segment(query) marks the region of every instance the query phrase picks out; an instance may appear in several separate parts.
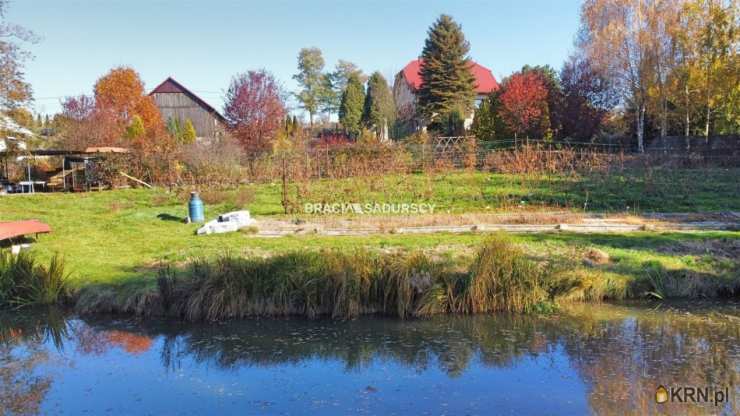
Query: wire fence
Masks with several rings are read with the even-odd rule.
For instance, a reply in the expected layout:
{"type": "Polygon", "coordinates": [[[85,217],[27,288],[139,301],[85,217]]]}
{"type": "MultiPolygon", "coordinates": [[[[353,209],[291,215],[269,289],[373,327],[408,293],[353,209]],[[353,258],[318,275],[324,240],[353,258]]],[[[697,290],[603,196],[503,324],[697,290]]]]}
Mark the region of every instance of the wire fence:
{"type": "Polygon", "coordinates": [[[549,173],[606,171],[615,169],[668,167],[679,168],[740,167],[740,157],[736,148],[715,148],[692,152],[677,153],[673,147],[652,147],[645,153],[637,153],[618,144],[569,141],[558,141],[510,139],[490,142],[477,142],[474,137],[460,137],[451,139],[446,137],[443,143],[368,145],[355,144],[348,146],[316,146],[311,148],[247,158],[246,165],[250,181],[271,181],[284,178],[318,179],[323,178],[341,178],[370,175],[463,169],[507,173],[545,172],[549,173]]]}

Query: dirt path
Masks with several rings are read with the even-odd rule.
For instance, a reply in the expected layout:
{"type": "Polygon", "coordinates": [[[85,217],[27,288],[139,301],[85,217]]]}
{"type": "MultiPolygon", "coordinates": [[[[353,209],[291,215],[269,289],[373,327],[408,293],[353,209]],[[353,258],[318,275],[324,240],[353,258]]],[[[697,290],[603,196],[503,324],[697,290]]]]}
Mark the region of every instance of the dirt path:
{"type": "Polygon", "coordinates": [[[317,217],[307,221],[298,220],[294,221],[256,218],[258,231],[255,235],[259,237],[274,237],[295,235],[357,236],[381,234],[411,234],[489,232],[502,231],[518,233],[564,232],[587,233],[620,233],[640,231],[695,231],[718,230],[740,230],[740,212],[702,213],[660,213],[636,215],[617,214],[613,215],[564,212],[533,213],[489,214],[466,214],[458,215],[440,214],[408,217],[400,216],[376,216],[344,218],[330,217],[317,217]]]}

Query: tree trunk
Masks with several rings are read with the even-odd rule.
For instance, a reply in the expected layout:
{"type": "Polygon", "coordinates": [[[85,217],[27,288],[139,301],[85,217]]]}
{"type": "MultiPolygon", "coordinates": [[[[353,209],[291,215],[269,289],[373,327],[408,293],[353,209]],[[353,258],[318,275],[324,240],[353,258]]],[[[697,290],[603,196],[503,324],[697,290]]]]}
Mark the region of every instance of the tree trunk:
{"type": "Polygon", "coordinates": [[[710,69],[707,65],[706,72],[707,70],[706,77],[706,116],[704,132],[705,137],[705,141],[708,145],[709,141],[710,121],[711,110],[710,101],[710,88],[711,84],[710,75],[710,69]]]}
{"type": "Polygon", "coordinates": [[[687,83],[684,90],[685,96],[685,127],[686,149],[690,151],[690,138],[689,140],[690,132],[690,97],[688,83],[687,83]]]}
{"type": "Polygon", "coordinates": [[[710,123],[711,109],[709,104],[709,100],[707,100],[706,111],[706,117],[704,131],[705,140],[707,144],[709,143],[710,123]]]}
{"type": "Polygon", "coordinates": [[[660,134],[661,138],[667,137],[668,120],[667,122],[668,115],[667,100],[664,94],[661,98],[661,127],[660,134]]]}
{"type": "Polygon", "coordinates": [[[638,152],[640,153],[645,153],[644,144],[644,127],[645,107],[644,103],[640,103],[638,107],[637,116],[636,115],[637,121],[637,130],[638,152]]]}

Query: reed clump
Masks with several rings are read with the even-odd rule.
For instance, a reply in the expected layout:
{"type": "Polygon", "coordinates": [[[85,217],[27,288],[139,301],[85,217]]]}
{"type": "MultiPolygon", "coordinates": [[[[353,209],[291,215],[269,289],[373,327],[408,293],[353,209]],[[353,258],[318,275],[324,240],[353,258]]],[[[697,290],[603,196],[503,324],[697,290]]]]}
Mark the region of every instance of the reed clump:
{"type": "Polygon", "coordinates": [[[65,272],[65,264],[63,258],[57,255],[53,256],[48,265],[39,264],[33,255],[23,252],[16,255],[6,250],[0,250],[0,308],[20,307],[35,305],[49,305],[63,303],[69,296],[68,273],[65,272]]]}
{"type": "Polygon", "coordinates": [[[461,313],[468,314],[501,311],[524,312],[547,300],[548,294],[541,286],[544,271],[504,237],[498,236],[485,241],[473,263],[468,270],[447,260],[438,259],[420,251],[405,253],[379,253],[362,250],[347,252],[332,250],[309,252],[292,252],[266,258],[258,257],[247,258],[225,255],[213,260],[195,259],[182,269],[165,266],[160,269],[155,293],[147,297],[158,310],[139,311],[145,313],[160,313],[193,321],[238,318],[257,316],[302,316],[310,318],[328,316],[337,319],[351,319],[364,314],[378,314],[403,318],[426,316],[441,313],[461,313]]]}

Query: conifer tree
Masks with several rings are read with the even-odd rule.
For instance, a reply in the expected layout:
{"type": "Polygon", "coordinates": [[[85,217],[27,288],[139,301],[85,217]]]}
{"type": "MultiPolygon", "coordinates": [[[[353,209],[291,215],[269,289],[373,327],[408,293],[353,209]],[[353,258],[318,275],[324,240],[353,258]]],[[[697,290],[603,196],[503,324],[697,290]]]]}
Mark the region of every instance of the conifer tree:
{"type": "Polygon", "coordinates": [[[146,131],[141,117],[137,115],[134,115],[129,125],[126,129],[126,138],[133,140],[143,137],[146,131]]]}
{"type": "Polygon", "coordinates": [[[169,118],[167,124],[167,129],[170,135],[178,141],[180,141],[182,136],[182,131],[180,123],[178,118],[169,118]]]}
{"type": "Polygon", "coordinates": [[[363,124],[368,128],[374,130],[377,136],[385,139],[383,132],[386,132],[395,123],[396,111],[393,95],[386,80],[380,73],[376,71],[371,76],[368,81],[368,85],[367,94],[365,98],[363,113],[363,124]]]}
{"type": "Polygon", "coordinates": [[[352,137],[356,137],[360,133],[363,110],[363,106],[365,99],[365,93],[364,88],[359,79],[356,75],[351,75],[347,82],[347,86],[343,92],[339,112],[339,118],[340,122],[344,128],[352,137]]]}
{"type": "Polygon", "coordinates": [[[188,117],[182,127],[182,134],[181,142],[184,144],[190,144],[195,143],[197,135],[196,131],[191,121],[188,117]]]}
{"type": "Polygon", "coordinates": [[[431,123],[449,119],[451,113],[468,114],[473,108],[475,96],[475,79],[470,69],[471,62],[468,54],[470,46],[463,33],[461,27],[449,15],[441,15],[428,31],[428,35],[422,53],[422,61],[420,71],[422,83],[419,93],[419,105],[420,113],[431,123]]]}

